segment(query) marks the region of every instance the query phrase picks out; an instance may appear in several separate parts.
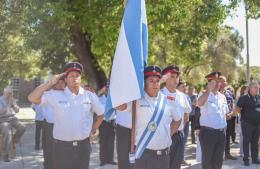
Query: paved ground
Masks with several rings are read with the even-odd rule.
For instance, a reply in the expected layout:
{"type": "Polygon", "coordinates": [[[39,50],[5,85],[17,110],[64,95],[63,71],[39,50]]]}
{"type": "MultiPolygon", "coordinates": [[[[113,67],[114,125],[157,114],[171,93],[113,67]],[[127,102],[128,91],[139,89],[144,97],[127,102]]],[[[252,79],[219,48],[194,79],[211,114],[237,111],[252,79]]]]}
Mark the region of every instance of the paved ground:
{"type": "MultiPolygon", "coordinates": [[[[21,119],[24,124],[26,124],[27,130],[20,143],[17,147],[17,155],[10,163],[6,163],[0,160],[0,169],[41,169],[43,168],[42,164],[43,160],[42,155],[42,151],[35,151],[34,148],[34,119],[33,121],[34,116],[34,112],[29,108],[23,108],[17,115],[18,118],[21,119]]],[[[108,165],[101,167],[99,165],[98,144],[93,144],[92,147],[93,150],[91,156],[90,169],[116,169],[116,166],[108,165]]],[[[198,169],[202,167],[197,163],[195,159],[196,145],[191,145],[189,141],[186,154],[186,158],[188,162],[192,164],[191,166],[187,167],[181,167],[184,169],[198,169]]],[[[240,156],[239,159],[235,161],[228,160],[224,161],[223,169],[260,169],[260,166],[252,165],[249,167],[244,167],[240,156]]],[[[232,152],[237,158],[239,155],[239,150],[238,145],[232,145],[232,152]]]]}

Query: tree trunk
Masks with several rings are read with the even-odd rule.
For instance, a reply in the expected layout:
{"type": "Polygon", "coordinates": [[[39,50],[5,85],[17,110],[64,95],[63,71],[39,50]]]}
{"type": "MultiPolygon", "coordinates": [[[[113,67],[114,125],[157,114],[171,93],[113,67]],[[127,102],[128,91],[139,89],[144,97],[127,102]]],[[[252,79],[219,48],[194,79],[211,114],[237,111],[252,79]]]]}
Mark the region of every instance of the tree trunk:
{"type": "Polygon", "coordinates": [[[91,40],[88,34],[87,33],[83,33],[78,23],[75,23],[72,27],[72,34],[74,42],[75,47],[74,45],[76,55],[78,58],[80,63],[83,65],[84,69],[84,73],[86,76],[88,80],[88,84],[92,87],[96,89],[99,89],[106,84],[107,79],[105,73],[101,67],[99,65],[96,59],[91,51],[91,40]]]}

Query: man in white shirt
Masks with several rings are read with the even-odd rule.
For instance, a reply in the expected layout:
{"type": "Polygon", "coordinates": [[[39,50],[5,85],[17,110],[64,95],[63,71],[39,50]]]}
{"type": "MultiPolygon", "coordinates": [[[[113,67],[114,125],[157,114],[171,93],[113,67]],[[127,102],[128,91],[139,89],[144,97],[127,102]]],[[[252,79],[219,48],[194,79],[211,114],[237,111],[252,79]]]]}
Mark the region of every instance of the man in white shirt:
{"type": "MultiPolygon", "coordinates": [[[[53,135],[54,117],[53,110],[51,106],[47,104],[40,104],[44,118],[43,133],[44,140],[43,145],[44,167],[44,169],[54,169],[54,160],[53,148],[54,140],[53,135]]],[[[62,79],[58,79],[60,80],[53,86],[51,90],[54,90],[63,91],[65,87],[65,82],[63,77],[62,79]]]]}
{"type": "MultiPolygon", "coordinates": [[[[114,162],[114,151],[115,133],[115,122],[114,117],[108,121],[103,120],[99,128],[99,150],[100,166],[101,166],[108,164],[115,165],[118,163],[114,162]]],[[[98,93],[100,102],[101,102],[104,107],[105,107],[107,98],[108,86],[108,82],[98,93]]]]}
{"type": "Polygon", "coordinates": [[[219,91],[221,84],[220,78],[221,74],[220,72],[212,72],[206,76],[208,83],[207,90],[198,97],[198,105],[200,108],[201,115],[200,118],[200,127],[201,125],[199,136],[201,146],[202,156],[202,169],[221,169],[223,161],[223,156],[225,144],[225,129],[227,124],[226,121],[226,117],[229,111],[225,95],[221,94],[219,91]]]}
{"type": "Polygon", "coordinates": [[[104,107],[100,102],[96,94],[85,90],[80,86],[81,82],[81,74],[83,70],[83,66],[77,62],[71,62],[66,64],[64,69],[64,73],[58,75],[54,75],[51,80],[37,87],[28,97],[31,102],[37,104],[49,105],[52,107],[54,115],[54,127],[53,132],[54,142],[54,160],[56,169],[69,169],[73,168],[82,169],[89,169],[89,161],[91,148],[90,145],[90,138],[92,134],[100,125],[103,120],[104,107]],[[65,76],[66,85],[67,85],[64,91],[48,91],[61,77],[65,76]],[[97,120],[93,126],[93,111],[98,115],[97,120]]]}
{"type": "Polygon", "coordinates": [[[44,140],[43,133],[44,117],[42,111],[41,106],[36,104],[32,104],[32,106],[31,106],[35,113],[35,150],[40,150],[40,142],[41,144],[41,148],[43,148],[44,140]]]}
{"type": "Polygon", "coordinates": [[[181,168],[181,164],[183,160],[184,154],[184,138],[183,130],[188,121],[189,113],[191,112],[191,108],[185,94],[181,92],[176,89],[179,82],[179,78],[180,72],[179,68],[176,66],[168,66],[162,71],[163,75],[169,74],[171,76],[166,80],[165,85],[165,86],[161,91],[170,99],[172,99],[172,105],[177,108],[177,110],[181,116],[182,117],[182,121],[177,133],[172,136],[172,140],[173,144],[171,145],[170,158],[170,169],[179,169],[181,168]]]}
{"type": "MultiPolygon", "coordinates": [[[[145,95],[140,99],[136,101],[136,127],[135,144],[136,148],[135,155],[136,159],[135,166],[136,169],[169,169],[169,148],[172,143],[171,136],[176,132],[179,127],[181,121],[181,117],[178,113],[172,103],[171,105],[172,100],[160,92],[160,87],[161,69],[156,66],[150,66],[145,68],[144,72],[145,82],[145,95]]],[[[119,106],[117,110],[123,110],[128,112],[132,112],[132,102],[125,105],[119,106]]]]}

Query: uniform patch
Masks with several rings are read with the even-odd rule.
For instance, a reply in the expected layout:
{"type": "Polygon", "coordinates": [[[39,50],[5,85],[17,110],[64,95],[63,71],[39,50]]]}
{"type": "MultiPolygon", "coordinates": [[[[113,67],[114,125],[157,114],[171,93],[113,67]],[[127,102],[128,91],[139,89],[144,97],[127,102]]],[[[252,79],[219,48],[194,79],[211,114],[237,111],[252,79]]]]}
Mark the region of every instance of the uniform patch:
{"type": "Polygon", "coordinates": [[[167,96],[168,101],[169,100],[173,100],[172,101],[176,99],[172,96],[167,96]]]}
{"type": "Polygon", "coordinates": [[[83,104],[91,104],[91,102],[83,102],[83,104]]]}
{"type": "Polygon", "coordinates": [[[65,101],[58,101],[59,104],[67,104],[69,102],[65,101]]]}
{"type": "Polygon", "coordinates": [[[141,104],[140,107],[151,107],[149,105],[145,104],[141,104]]]}

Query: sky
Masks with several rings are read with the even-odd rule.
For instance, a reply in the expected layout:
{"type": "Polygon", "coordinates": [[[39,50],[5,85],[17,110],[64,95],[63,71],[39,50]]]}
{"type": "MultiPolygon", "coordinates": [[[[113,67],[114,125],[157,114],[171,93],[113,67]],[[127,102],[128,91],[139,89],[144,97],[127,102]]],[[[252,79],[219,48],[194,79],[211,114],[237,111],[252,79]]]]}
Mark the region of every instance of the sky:
{"type": "MultiPolygon", "coordinates": [[[[256,20],[251,19],[250,18],[248,22],[249,26],[249,48],[250,66],[260,66],[260,18],[256,20]]],[[[238,10],[234,13],[233,17],[228,17],[225,22],[225,24],[233,27],[243,36],[244,40],[244,45],[245,47],[242,52],[242,56],[244,57],[244,63],[246,63],[246,30],[245,13],[244,4],[240,4],[240,6],[236,9],[238,10]]]]}

